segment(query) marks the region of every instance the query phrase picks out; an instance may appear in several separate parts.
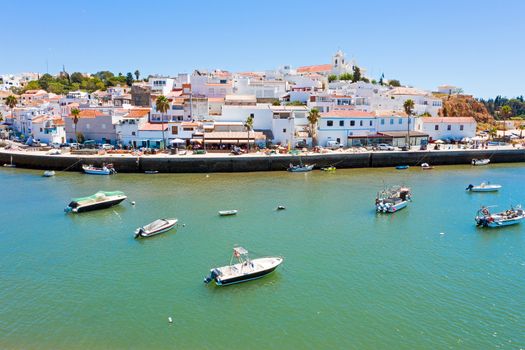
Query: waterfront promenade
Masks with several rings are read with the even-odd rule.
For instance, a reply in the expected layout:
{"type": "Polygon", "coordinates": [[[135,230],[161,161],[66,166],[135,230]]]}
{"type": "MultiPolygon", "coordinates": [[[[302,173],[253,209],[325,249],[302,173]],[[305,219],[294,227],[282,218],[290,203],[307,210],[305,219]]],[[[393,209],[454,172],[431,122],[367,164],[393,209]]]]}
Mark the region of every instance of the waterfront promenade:
{"type": "Polygon", "coordinates": [[[447,147],[440,150],[382,151],[368,151],[342,150],[325,153],[303,152],[295,154],[268,154],[257,152],[235,156],[229,153],[216,153],[173,155],[162,153],[154,155],[113,154],[95,155],[82,155],[66,153],[58,155],[50,155],[45,151],[0,149],[0,163],[7,164],[12,163],[18,167],[24,168],[65,171],[80,171],[82,164],[100,165],[104,163],[113,163],[118,172],[141,172],[152,170],[169,173],[237,172],[260,171],[285,171],[290,163],[296,164],[300,162],[311,164],[321,167],[333,165],[339,168],[389,167],[400,165],[418,166],[422,163],[429,163],[433,165],[451,165],[470,164],[473,158],[489,158],[492,163],[525,162],[525,149],[520,147],[504,146],[492,146],[487,149],[460,149],[447,147]]]}

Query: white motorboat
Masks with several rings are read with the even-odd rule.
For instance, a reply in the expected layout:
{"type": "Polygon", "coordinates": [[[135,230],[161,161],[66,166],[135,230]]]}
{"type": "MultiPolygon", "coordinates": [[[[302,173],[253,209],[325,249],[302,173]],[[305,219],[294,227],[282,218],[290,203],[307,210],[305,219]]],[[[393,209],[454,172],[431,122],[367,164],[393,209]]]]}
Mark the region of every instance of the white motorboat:
{"type": "Polygon", "coordinates": [[[43,173],[43,177],[52,177],[56,175],[54,174],[56,174],[54,170],[48,170],[43,173]]]}
{"type": "Polygon", "coordinates": [[[135,232],[135,238],[144,237],[149,237],[166,232],[170,230],[177,224],[178,221],[175,217],[170,219],[158,219],[154,221],[147,225],[138,228],[135,232]]]}
{"type": "Polygon", "coordinates": [[[308,172],[312,171],[315,165],[316,164],[304,164],[294,165],[290,163],[289,167],[288,167],[287,171],[292,172],[308,172]]]}
{"type": "Polygon", "coordinates": [[[427,163],[422,163],[421,165],[421,169],[424,170],[430,170],[434,168],[434,167],[430,165],[427,163]]]}
{"type": "Polygon", "coordinates": [[[267,257],[254,259],[250,259],[247,250],[241,247],[234,247],[230,265],[214,268],[210,270],[210,275],[203,280],[207,284],[213,280],[218,286],[222,286],[245,282],[263,277],[274,271],[284,260],[282,257],[267,257]],[[238,262],[235,264],[231,264],[235,258],[238,262]]]}
{"type": "Polygon", "coordinates": [[[378,193],[375,201],[376,207],[376,211],[379,213],[393,213],[402,209],[406,207],[409,201],[411,201],[411,191],[408,187],[394,186],[378,193]]]}
{"type": "Polygon", "coordinates": [[[511,208],[503,212],[491,214],[487,207],[482,207],[477,213],[475,219],[477,226],[494,228],[499,227],[517,224],[522,221],[525,217],[525,213],[522,209],[520,205],[515,208],[511,207],[511,208]]]}
{"type": "Polygon", "coordinates": [[[490,163],[490,159],[472,159],[472,165],[476,166],[480,166],[489,164],[490,163]]]}
{"type": "Polygon", "coordinates": [[[229,216],[236,215],[238,212],[238,210],[222,210],[224,211],[220,211],[217,213],[221,216],[229,216]]]}
{"type": "Polygon", "coordinates": [[[466,189],[466,191],[475,192],[494,192],[499,190],[502,186],[497,184],[490,184],[490,182],[483,182],[479,185],[474,186],[476,185],[469,184],[469,185],[466,189]]]}
{"type": "Polygon", "coordinates": [[[83,171],[87,174],[96,175],[110,175],[115,174],[117,173],[112,164],[102,164],[104,165],[100,168],[92,165],[82,165],[82,167],[83,171]]]}
{"type": "Polygon", "coordinates": [[[85,197],[77,198],[73,199],[65,209],[65,212],[69,212],[78,213],[100,209],[104,209],[118,204],[125,200],[127,197],[123,192],[119,191],[99,191],[93,195],[85,197]]]}

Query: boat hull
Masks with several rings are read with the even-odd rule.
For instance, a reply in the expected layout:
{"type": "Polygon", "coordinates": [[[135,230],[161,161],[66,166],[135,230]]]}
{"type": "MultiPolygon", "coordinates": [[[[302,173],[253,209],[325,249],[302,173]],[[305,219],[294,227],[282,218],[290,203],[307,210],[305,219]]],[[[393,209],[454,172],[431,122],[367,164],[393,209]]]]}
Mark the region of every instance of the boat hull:
{"type": "Polygon", "coordinates": [[[300,167],[296,167],[288,168],[289,173],[290,172],[309,172],[313,170],[314,166],[315,165],[308,165],[300,167]]]}
{"type": "Polygon", "coordinates": [[[71,211],[75,213],[79,213],[109,208],[116,205],[120,203],[126,199],[126,197],[122,198],[120,198],[112,200],[96,203],[78,207],[77,208],[73,208],[71,211]]]}
{"type": "Polygon", "coordinates": [[[484,218],[481,218],[477,217],[476,220],[477,225],[479,226],[491,228],[496,228],[513,225],[518,224],[524,219],[524,217],[520,217],[512,219],[504,220],[485,221],[484,218]]]}
{"type": "Polygon", "coordinates": [[[219,211],[219,216],[232,216],[237,214],[239,212],[236,210],[232,210],[230,211],[219,211]]]}
{"type": "Polygon", "coordinates": [[[499,190],[501,188],[499,187],[473,187],[473,188],[469,190],[472,192],[495,192],[499,190]]]}
{"type": "Polygon", "coordinates": [[[392,206],[387,207],[379,205],[376,206],[376,210],[377,212],[386,213],[394,213],[398,211],[407,207],[408,203],[408,201],[403,201],[392,206]]]}
{"type": "Polygon", "coordinates": [[[100,170],[84,169],[84,173],[86,174],[95,175],[110,175],[112,174],[111,171],[107,170],[100,170]]]}
{"type": "Polygon", "coordinates": [[[254,273],[223,280],[221,279],[216,279],[216,284],[219,286],[224,286],[241,283],[261,278],[273,272],[278,266],[278,265],[274,267],[266,270],[265,270],[254,273]]]}
{"type": "Polygon", "coordinates": [[[149,232],[145,230],[144,229],[143,227],[138,229],[135,234],[135,238],[146,238],[158,235],[169,231],[174,228],[178,221],[176,220],[172,220],[171,222],[164,227],[149,232]]]}

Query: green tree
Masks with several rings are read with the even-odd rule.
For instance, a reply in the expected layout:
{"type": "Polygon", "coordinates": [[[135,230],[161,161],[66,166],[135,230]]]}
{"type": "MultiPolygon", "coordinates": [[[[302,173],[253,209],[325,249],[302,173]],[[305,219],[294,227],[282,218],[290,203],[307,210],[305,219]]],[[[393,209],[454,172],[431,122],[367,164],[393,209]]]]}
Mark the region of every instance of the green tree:
{"type": "Polygon", "coordinates": [[[353,66],[353,75],[352,82],[356,82],[361,80],[362,77],[361,74],[360,68],[357,66],[353,66]]]}
{"type": "MultiPolygon", "coordinates": [[[[247,148],[249,154],[250,148],[250,131],[254,130],[253,129],[254,118],[251,114],[246,120],[244,124],[248,134],[247,143],[247,148]]],[[[255,136],[254,138],[254,143],[255,141],[255,136]]]]}
{"type": "Polygon", "coordinates": [[[38,80],[34,80],[27,83],[25,87],[23,88],[23,92],[27,91],[28,90],[37,90],[42,89],[42,88],[38,80]]]}
{"type": "Polygon", "coordinates": [[[306,104],[300,101],[293,101],[291,102],[286,103],[287,106],[303,106],[306,104]]]}
{"type": "Polygon", "coordinates": [[[523,130],[525,130],[525,126],[524,124],[520,124],[518,127],[518,128],[520,131],[520,139],[521,139],[524,137],[522,136],[523,130]]]}
{"type": "Polygon", "coordinates": [[[83,74],[79,72],[75,72],[71,74],[70,78],[72,83],[76,83],[80,84],[84,78],[83,74]]]}
{"type": "Polygon", "coordinates": [[[400,87],[401,85],[399,80],[393,79],[391,80],[389,80],[388,84],[393,87],[400,87]]]}
{"type": "Polygon", "coordinates": [[[10,95],[6,97],[5,101],[5,105],[9,107],[11,111],[11,118],[13,118],[13,112],[14,106],[15,108],[18,103],[18,101],[15,95],[10,95]]]}
{"type": "Polygon", "coordinates": [[[161,113],[162,128],[163,142],[163,149],[165,149],[166,139],[165,141],[164,121],[164,114],[169,110],[170,106],[169,100],[165,97],[165,96],[161,95],[156,99],[156,110],[161,113]]]}
{"type": "Polygon", "coordinates": [[[337,80],[337,76],[334,74],[332,74],[328,76],[328,81],[329,83],[334,81],[337,80]]]}
{"type": "Polygon", "coordinates": [[[273,106],[280,106],[281,104],[279,100],[274,100],[272,103],[273,106]]]}
{"type": "Polygon", "coordinates": [[[406,143],[407,147],[410,147],[410,119],[413,113],[413,112],[415,105],[414,101],[412,99],[408,99],[404,102],[403,106],[404,110],[407,115],[407,132],[406,143]]]}
{"type": "Polygon", "coordinates": [[[382,73],[381,78],[380,76],[379,83],[380,85],[384,85],[384,73],[382,73]]]}
{"type": "Polygon", "coordinates": [[[494,139],[497,135],[497,131],[498,131],[496,126],[494,126],[490,128],[488,133],[491,138],[494,139]]]}
{"type": "Polygon", "coordinates": [[[320,115],[319,110],[315,109],[317,108],[312,108],[309,113],[307,118],[309,123],[309,131],[310,135],[312,138],[312,142],[314,146],[317,145],[317,124],[320,118],[320,115]]]}
{"type": "Polygon", "coordinates": [[[134,74],[137,81],[138,81],[140,76],[140,72],[137,68],[137,70],[135,70],[134,74]]]}
{"type": "Polygon", "coordinates": [[[364,77],[362,77],[361,80],[362,81],[366,83],[370,83],[370,80],[368,78],[364,77]]]}
{"type": "Polygon", "coordinates": [[[134,80],[133,78],[133,74],[130,72],[128,72],[126,76],[126,83],[130,88],[132,85],[134,80]]]}
{"type": "Polygon", "coordinates": [[[509,118],[512,114],[512,109],[509,105],[506,105],[502,106],[500,111],[501,115],[502,116],[504,120],[509,118]]]}
{"type": "Polygon", "coordinates": [[[378,84],[376,80],[374,78],[373,80],[372,78],[371,83],[375,85],[376,84],[378,84]]]}
{"type": "Polygon", "coordinates": [[[353,80],[353,78],[352,74],[348,73],[344,73],[339,76],[339,80],[345,80],[343,81],[353,80]]]}

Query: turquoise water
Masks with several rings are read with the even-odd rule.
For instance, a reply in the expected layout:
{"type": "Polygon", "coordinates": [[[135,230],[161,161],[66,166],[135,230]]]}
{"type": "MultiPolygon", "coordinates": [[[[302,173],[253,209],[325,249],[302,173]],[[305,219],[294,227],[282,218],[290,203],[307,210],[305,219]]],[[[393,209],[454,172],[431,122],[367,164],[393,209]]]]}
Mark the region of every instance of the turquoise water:
{"type": "Polygon", "coordinates": [[[525,167],[513,165],[492,165],[485,167],[439,167],[431,171],[382,169],[339,170],[334,174],[315,172],[303,174],[277,173],[171,175],[119,174],[110,178],[60,172],[55,178],[42,178],[39,171],[1,169],[2,197],[0,204],[0,348],[79,349],[137,348],[222,349],[235,347],[256,349],[323,348],[395,349],[490,348],[516,349],[525,348],[525,224],[490,231],[477,229],[472,218],[481,204],[496,205],[502,210],[512,203],[525,203],[525,167]],[[201,283],[210,268],[228,263],[235,243],[244,246],[256,256],[283,255],[286,262],[273,274],[257,281],[221,288],[201,283]],[[128,201],[112,209],[76,215],[62,213],[70,198],[92,194],[98,190],[123,190],[136,205],[128,201]],[[385,184],[405,184],[412,188],[414,203],[394,215],[375,215],[373,204],[376,192],[385,184]],[[175,216],[186,226],[154,238],[140,241],[132,239],[134,229],[157,218],[175,216]],[[465,186],[486,180],[504,185],[497,194],[464,193],[465,186]],[[237,217],[218,217],[217,210],[239,208],[237,217]],[[286,205],[286,211],[275,211],[278,204],[286,205]]]}

